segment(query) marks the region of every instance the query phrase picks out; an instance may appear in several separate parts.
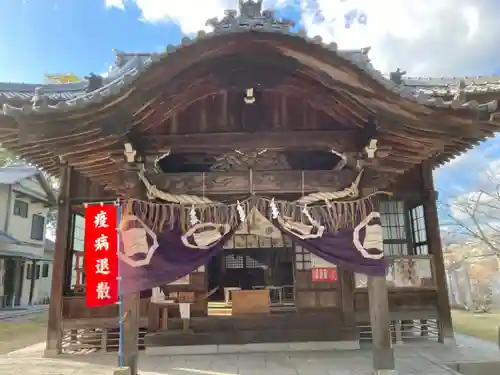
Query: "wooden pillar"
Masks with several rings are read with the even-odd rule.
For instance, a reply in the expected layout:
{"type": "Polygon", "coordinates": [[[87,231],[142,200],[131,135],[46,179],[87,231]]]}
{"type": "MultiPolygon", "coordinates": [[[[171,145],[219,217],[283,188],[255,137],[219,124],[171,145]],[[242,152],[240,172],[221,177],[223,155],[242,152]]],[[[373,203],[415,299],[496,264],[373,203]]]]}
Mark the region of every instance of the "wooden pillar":
{"type": "Polygon", "coordinates": [[[432,172],[432,166],[428,163],[422,163],[422,176],[424,192],[424,203],[423,201],[426,229],[429,249],[434,259],[434,278],[437,289],[437,302],[439,321],[439,341],[443,343],[450,340],[454,343],[454,333],[452,321],[450,304],[448,296],[448,289],[441,242],[436,201],[437,197],[434,187],[432,172]]]}
{"type": "Polygon", "coordinates": [[[134,293],[129,295],[125,295],[123,299],[124,318],[123,346],[124,366],[129,368],[129,375],[137,375],[138,371],[138,339],[140,315],[140,293],[134,293]]]}
{"type": "Polygon", "coordinates": [[[338,267],[339,273],[340,292],[341,298],[341,303],[343,326],[345,327],[352,328],[352,337],[347,338],[350,340],[359,340],[359,335],[356,329],[356,324],[354,304],[354,277],[353,272],[338,267]]]}
{"type": "MultiPolygon", "coordinates": [[[[124,366],[129,368],[129,375],[137,375],[138,371],[138,339],[140,319],[140,292],[123,296],[124,325],[123,328],[123,348],[124,366]]],[[[144,187],[138,178],[138,165],[132,164],[128,164],[125,174],[124,182],[127,187],[127,196],[139,199],[145,199],[147,195],[144,187]]]]}
{"type": "Polygon", "coordinates": [[[47,355],[60,354],[62,349],[62,331],[63,309],[63,296],[67,260],[69,252],[68,246],[70,237],[71,219],[71,207],[70,203],[71,191],[71,173],[72,169],[66,164],[60,166],[60,191],[58,201],[58,208],[55,247],[53,260],[51,292],[48,321],[46,351],[47,355]]]}
{"type": "Polygon", "coordinates": [[[384,276],[373,277],[368,275],[367,281],[369,301],[370,319],[372,330],[372,341],[373,363],[375,374],[388,374],[395,370],[394,352],[392,346],[392,339],[390,331],[390,320],[388,296],[388,290],[386,280],[384,276]]]}
{"type": "Polygon", "coordinates": [[[14,259],[14,273],[15,277],[14,282],[14,292],[12,302],[12,307],[16,306],[20,306],[21,302],[23,288],[24,278],[25,277],[24,273],[24,269],[25,261],[21,259],[14,259]]]}

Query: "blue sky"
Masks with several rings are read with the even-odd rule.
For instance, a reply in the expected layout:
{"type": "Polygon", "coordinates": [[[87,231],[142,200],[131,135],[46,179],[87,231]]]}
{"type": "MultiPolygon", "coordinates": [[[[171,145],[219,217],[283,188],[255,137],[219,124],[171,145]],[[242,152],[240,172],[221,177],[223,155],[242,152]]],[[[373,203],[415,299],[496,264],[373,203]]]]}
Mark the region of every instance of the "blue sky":
{"type": "MultiPolygon", "coordinates": [[[[163,51],[166,45],[178,43],[182,35],[180,24],[164,20],[150,22],[142,16],[148,9],[141,9],[134,1],[125,0],[124,9],[106,6],[106,0],[0,0],[3,4],[0,9],[0,81],[8,81],[34,83],[42,81],[45,73],[53,74],[57,73],[70,72],[82,77],[91,72],[98,73],[105,72],[114,59],[113,48],[129,52],[163,51]]],[[[276,8],[278,16],[296,20],[297,27],[301,26],[300,17],[301,11],[297,1],[291,0],[276,8]]],[[[314,14],[313,23],[324,22],[326,18],[331,21],[332,17],[326,17],[316,3],[312,1],[309,8],[314,14]]],[[[344,14],[352,20],[356,14],[353,6],[339,16],[344,21],[344,14]]],[[[203,21],[217,15],[220,7],[213,6],[213,13],[202,14],[203,21]]],[[[210,0],[215,4],[220,3],[226,6],[232,3],[236,4],[236,0],[210,0]]],[[[205,0],[183,1],[193,6],[205,3],[205,0]]],[[[174,0],[154,0],[161,4],[172,4],[174,0]]],[[[110,0],[108,4],[118,4],[120,0],[110,0]]],[[[201,23],[197,30],[205,26],[201,23]]],[[[276,2],[281,0],[269,0],[276,2]]]]}
{"type": "MultiPolygon", "coordinates": [[[[236,4],[234,0],[114,0],[93,0],[0,0],[0,81],[42,83],[45,74],[71,72],[81,77],[91,72],[105,73],[114,60],[113,48],[129,52],[163,51],[166,45],[178,43],[183,32],[189,33],[203,28],[205,20],[218,15],[231,3],[236,4]]],[[[500,56],[491,55],[500,40],[500,28],[497,33],[491,30],[492,25],[499,26],[496,17],[491,25],[487,17],[495,14],[489,4],[500,10],[500,4],[487,0],[478,3],[474,0],[442,0],[438,3],[431,0],[381,0],[377,2],[366,0],[266,0],[268,4],[276,5],[278,16],[294,19],[307,28],[312,35],[320,34],[326,41],[335,40],[343,48],[355,48],[371,46],[370,56],[376,67],[385,72],[400,67],[408,71],[410,75],[487,75],[499,72],[500,56]],[[353,14],[352,9],[363,9],[366,25],[355,24],[351,27],[345,28],[345,14],[353,14]],[[435,33],[434,30],[449,30],[451,25],[458,35],[456,39],[450,39],[447,33],[435,33]],[[387,10],[391,10],[391,22],[387,22],[387,10]]],[[[500,159],[500,140],[494,138],[438,171],[436,184],[443,198],[466,193],[475,189],[480,178],[477,166],[486,166],[491,161],[500,159]]]]}
{"type": "MultiPolygon", "coordinates": [[[[104,0],[0,0],[4,4],[0,9],[0,81],[36,83],[42,81],[45,73],[53,74],[57,73],[70,72],[82,77],[91,72],[98,73],[105,72],[114,59],[113,48],[129,52],[140,52],[163,51],[166,45],[179,43],[182,34],[180,26],[171,22],[161,22],[151,23],[141,19],[141,10],[133,3],[127,3],[126,11],[116,8],[106,7],[104,0]]],[[[288,6],[279,10],[280,15],[298,20],[299,14],[297,7],[288,6]]],[[[206,20],[214,15],[207,14],[206,20]]]]}
{"type": "Polygon", "coordinates": [[[0,12],[0,81],[41,82],[45,73],[53,73],[72,72],[79,76],[84,76],[91,72],[100,73],[106,71],[114,59],[112,48],[133,52],[144,52],[160,50],[169,43],[177,43],[181,35],[179,26],[171,23],[154,24],[139,21],[140,12],[132,6],[125,12],[115,8],[106,8],[103,0],[6,0],[0,0],[5,4],[0,12]]]}

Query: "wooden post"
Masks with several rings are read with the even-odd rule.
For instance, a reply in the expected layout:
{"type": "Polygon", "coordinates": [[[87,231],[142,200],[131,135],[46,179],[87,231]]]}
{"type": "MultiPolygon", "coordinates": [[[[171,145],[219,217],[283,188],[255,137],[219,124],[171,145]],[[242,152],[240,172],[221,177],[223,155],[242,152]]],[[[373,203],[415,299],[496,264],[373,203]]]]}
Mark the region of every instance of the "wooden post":
{"type": "Polygon", "coordinates": [[[434,277],[437,289],[437,304],[439,320],[439,340],[442,344],[448,341],[454,342],[454,333],[451,314],[451,309],[448,294],[448,289],[444,264],[444,260],[441,242],[436,201],[437,197],[434,187],[432,172],[432,166],[427,163],[422,163],[422,174],[424,193],[424,203],[423,201],[426,228],[430,252],[434,258],[434,277]]]}
{"type": "Polygon", "coordinates": [[[346,327],[352,328],[352,338],[350,337],[347,339],[359,341],[359,334],[356,329],[356,325],[354,303],[354,276],[352,271],[345,270],[341,267],[338,267],[339,273],[339,277],[340,289],[343,326],[346,327]]]}
{"type": "Polygon", "coordinates": [[[47,333],[46,354],[51,355],[56,354],[60,354],[62,349],[62,331],[63,309],[63,294],[67,260],[69,252],[68,246],[70,237],[71,219],[71,207],[70,203],[71,187],[71,173],[72,169],[66,163],[60,167],[60,191],[58,201],[58,208],[55,247],[53,260],[51,292],[48,321],[47,333]]]}
{"type": "Polygon", "coordinates": [[[373,363],[375,374],[389,374],[394,372],[395,368],[394,352],[392,346],[392,339],[390,329],[390,321],[388,295],[388,291],[385,276],[380,276],[374,277],[369,275],[367,279],[369,301],[370,319],[372,330],[372,341],[373,363]]]}
{"type": "Polygon", "coordinates": [[[20,259],[16,259],[14,265],[15,263],[14,273],[15,277],[14,282],[14,292],[11,307],[18,306],[21,304],[21,300],[23,287],[24,277],[24,269],[25,261],[20,259]]]}
{"type": "MultiPolygon", "coordinates": [[[[124,314],[123,339],[123,346],[124,366],[129,368],[129,375],[137,375],[138,371],[138,341],[140,318],[140,292],[123,295],[123,310],[124,314]]],[[[138,179],[137,174],[138,170],[138,166],[133,164],[128,164],[124,183],[128,186],[128,196],[140,199],[146,197],[145,189],[138,179]]]]}
{"type": "Polygon", "coordinates": [[[31,264],[31,273],[30,288],[29,301],[29,305],[31,305],[33,301],[34,291],[35,285],[36,267],[36,260],[33,260],[31,264]]]}
{"type": "Polygon", "coordinates": [[[125,295],[123,299],[123,310],[125,315],[124,326],[123,350],[124,360],[124,366],[129,368],[129,375],[137,375],[138,371],[138,341],[140,314],[140,293],[134,293],[129,295],[125,295]]]}

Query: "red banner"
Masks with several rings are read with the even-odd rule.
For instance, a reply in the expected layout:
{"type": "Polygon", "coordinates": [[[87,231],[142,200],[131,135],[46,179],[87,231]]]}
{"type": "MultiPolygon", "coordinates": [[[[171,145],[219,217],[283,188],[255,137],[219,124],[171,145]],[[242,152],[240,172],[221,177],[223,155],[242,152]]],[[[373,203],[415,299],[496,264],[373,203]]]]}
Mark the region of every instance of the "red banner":
{"type": "Polygon", "coordinates": [[[85,252],[84,259],[86,286],[86,303],[88,307],[94,307],[115,304],[118,300],[118,281],[117,283],[118,271],[117,238],[117,207],[113,204],[106,204],[104,205],[88,205],[85,209],[85,252]]]}
{"type": "Polygon", "coordinates": [[[312,281],[315,282],[328,282],[337,281],[338,279],[337,268],[335,267],[331,267],[327,268],[326,267],[322,268],[316,268],[312,269],[312,281]]]}

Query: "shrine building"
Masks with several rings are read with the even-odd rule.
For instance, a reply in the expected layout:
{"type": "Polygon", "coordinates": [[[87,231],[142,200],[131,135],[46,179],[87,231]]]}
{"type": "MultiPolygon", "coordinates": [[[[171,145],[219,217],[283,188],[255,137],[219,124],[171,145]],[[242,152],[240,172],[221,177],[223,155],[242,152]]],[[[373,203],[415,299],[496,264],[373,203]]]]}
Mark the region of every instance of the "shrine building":
{"type": "Polygon", "coordinates": [[[47,84],[0,83],[0,142],[5,149],[61,180],[46,352],[56,354],[118,351],[118,304],[89,309],[85,304],[86,286],[84,268],[84,205],[119,200],[124,204],[122,214],[132,216],[142,224],[123,237],[124,253],[119,256],[124,290],[124,348],[126,364],[134,367],[138,356],[237,351],[300,350],[348,350],[372,342],[375,370],[394,369],[393,343],[454,340],[439,228],[432,171],[500,130],[497,101],[499,77],[411,78],[399,69],[385,76],[370,64],[369,49],[343,50],[294,28],[292,22],[276,18],[274,12],[260,9],[260,2],[241,1],[239,11],[228,10],[225,17],[206,22],[214,30],[183,38],[178,45],[168,45],[165,53],[127,53],[119,51],[107,77],[91,74],[82,82],[47,84]],[[138,261],[137,252],[147,256],[138,261]]]}

